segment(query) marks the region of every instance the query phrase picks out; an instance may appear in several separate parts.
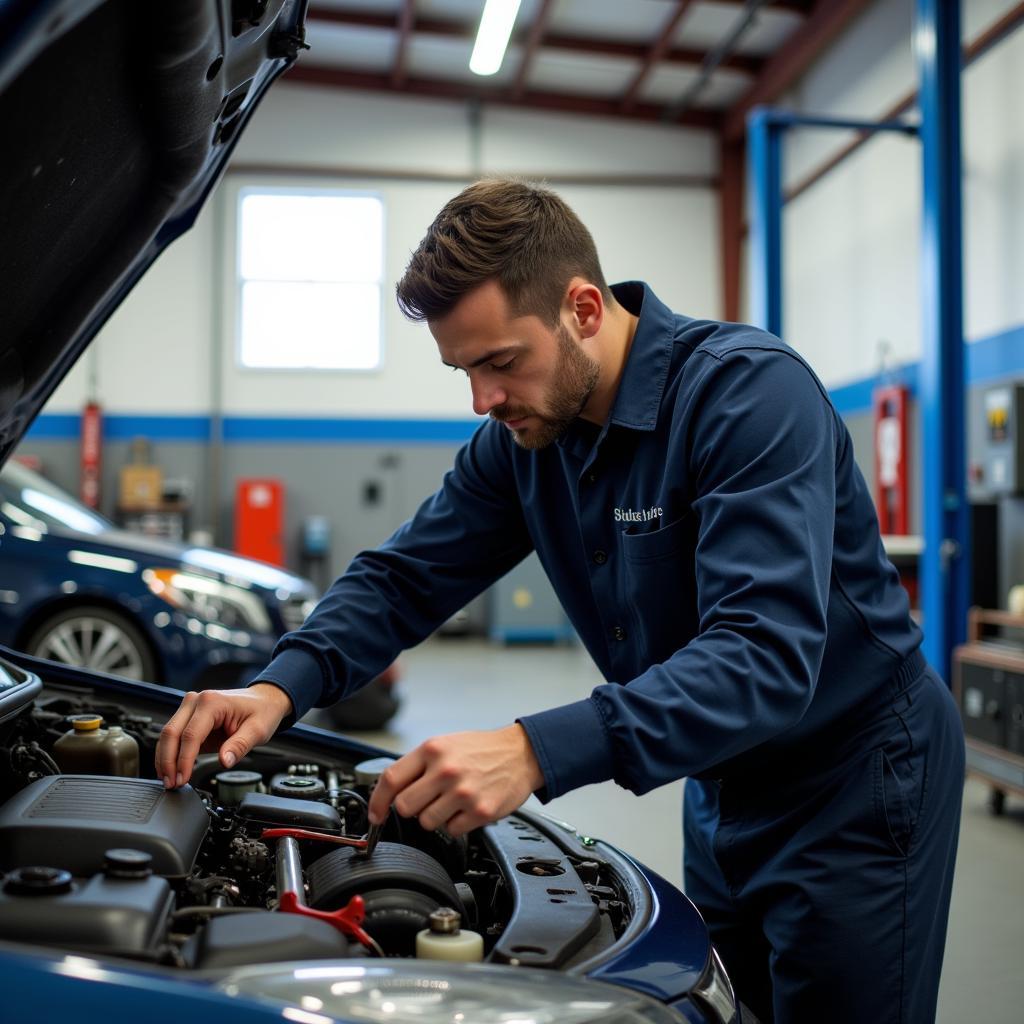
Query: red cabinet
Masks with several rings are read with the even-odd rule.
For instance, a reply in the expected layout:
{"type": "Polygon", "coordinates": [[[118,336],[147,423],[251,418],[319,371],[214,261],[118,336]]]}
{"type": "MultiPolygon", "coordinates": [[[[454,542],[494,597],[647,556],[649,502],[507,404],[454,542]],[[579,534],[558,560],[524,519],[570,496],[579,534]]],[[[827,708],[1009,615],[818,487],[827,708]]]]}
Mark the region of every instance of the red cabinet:
{"type": "Polygon", "coordinates": [[[285,562],[284,523],[284,485],[279,479],[239,479],[236,486],[235,521],[235,549],[240,555],[283,566],[285,562]]]}

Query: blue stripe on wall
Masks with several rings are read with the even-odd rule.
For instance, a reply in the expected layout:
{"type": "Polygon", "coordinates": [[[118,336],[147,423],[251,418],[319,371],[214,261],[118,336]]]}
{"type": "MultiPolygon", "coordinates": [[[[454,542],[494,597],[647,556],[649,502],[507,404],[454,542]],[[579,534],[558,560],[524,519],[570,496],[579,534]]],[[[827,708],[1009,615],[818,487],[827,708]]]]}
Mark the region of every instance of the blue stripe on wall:
{"type": "MultiPolygon", "coordinates": [[[[389,444],[464,443],[482,422],[478,419],[374,419],[246,417],[232,416],[224,419],[224,441],[230,444],[261,443],[385,443],[389,444]]],[[[212,420],[206,416],[156,416],[108,414],[103,421],[104,437],[109,440],[129,440],[137,436],[168,442],[208,442],[212,420]]],[[[1024,372],[1024,324],[967,346],[966,375],[969,386],[1024,372]]],[[[872,408],[872,391],[881,383],[905,383],[915,395],[919,363],[902,364],[884,377],[873,376],[829,389],[835,409],[845,415],[867,412],[872,408]]],[[[45,413],[38,416],[25,437],[32,442],[78,439],[80,418],[77,414],[45,413]]]]}
{"type": "MultiPolygon", "coordinates": [[[[223,426],[225,442],[231,444],[260,443],[321,443],[400,444],[463,443],[471,437],[482,420],[284,418],[280,417],[225,417],[223,426]]],[[[211,418],[203,416],[151,416],[108,414],[103,417],[104,440],[130,440],[138,436],[165,442],[209,443],[212,425],[211,418]]],[[[76,440],[80,433],[80,416],[73,414],[40,414],[26,435],[28,441],[76,440]]]]}
{"type": "Polygon", "coordinates": [[[192,441],[207,442],[210,434],[210,418],[206,416],[138,416],[110,415],[104,417],[103,430],[105,438],[112,440],[130,440],[138,436],[144,436],[151,439],[166,441],[192,441]]]}
{"type": "MultiPolygon", "coordinates": [[[[965,374],[968,385],[979,385],[988,381],[1024,372],[1024,325],[966,346],[965,374]]],[[[920,363],[915,361],[897,367],[884,377],[875,376],[830,389],[830,395],[834,405],[840,414],[854,414],[870,411],[872,407],[872,392],[878,385],[901,383],[909,388],[912,396],[916,396],[916,392],[920,363]]]]}
{"type": "Polygon", "coordinates": [[[74,414],[41,414],[35,420],[26,435],[26,439],[46,441],[53,440],[64,440],[79,437],[81,416],[74,414]]]}
{"type": "Polygon", "coordinates": [[[483,421],[478,420],[376,419],[314,419],[227,417],[224,422],[224,439],[228,443],[265,442],[342,443],[349,442],[372,443],[464,443],[483,421]]]}

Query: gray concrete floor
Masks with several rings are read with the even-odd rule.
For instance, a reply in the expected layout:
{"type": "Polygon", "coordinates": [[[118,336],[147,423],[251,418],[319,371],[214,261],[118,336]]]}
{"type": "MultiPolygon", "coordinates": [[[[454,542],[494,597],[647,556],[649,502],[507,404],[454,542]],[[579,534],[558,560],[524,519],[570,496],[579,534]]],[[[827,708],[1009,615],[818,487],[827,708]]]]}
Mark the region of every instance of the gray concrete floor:
{"type": "MultiPolygon", "coordinates": [[[[940,1024],[1020,1024],[1024,1019],[1024,800],[1008,797],[1006,814],[998,819],[987,810],[987,786],[969,779],[964,796],[963,819],[938,1017],[940,1024]]],[[[360,738],[390,750],[403,751],[438,733],[500,727],[521,715],[581,698],[602,680],[586,654],[577,647],[497,647],[485,642],[452,638],[432,640],[402,657],[403,706],[386,733],[360,733],[360,738]]],[[[677,885],[681,885],[681,783],[665,786],[639,799],[611,783],[587,787],[551,802],[544,810],[576,825],[578,829],[614,843],[677,885]]]]}

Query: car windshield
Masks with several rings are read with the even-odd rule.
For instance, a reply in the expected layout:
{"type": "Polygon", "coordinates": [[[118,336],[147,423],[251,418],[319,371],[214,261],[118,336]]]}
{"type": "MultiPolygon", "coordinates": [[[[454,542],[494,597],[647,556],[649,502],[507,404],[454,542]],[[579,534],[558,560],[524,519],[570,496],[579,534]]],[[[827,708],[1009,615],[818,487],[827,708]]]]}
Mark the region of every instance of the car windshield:
{"type": "Polygon", "coordinates": [[[17,526],[47,532],[52,529],[67,530],[96,535],[113,529],[112,524],[53,483],[21,464],[12,461],[0,468],[0,514],[17,526]]]}

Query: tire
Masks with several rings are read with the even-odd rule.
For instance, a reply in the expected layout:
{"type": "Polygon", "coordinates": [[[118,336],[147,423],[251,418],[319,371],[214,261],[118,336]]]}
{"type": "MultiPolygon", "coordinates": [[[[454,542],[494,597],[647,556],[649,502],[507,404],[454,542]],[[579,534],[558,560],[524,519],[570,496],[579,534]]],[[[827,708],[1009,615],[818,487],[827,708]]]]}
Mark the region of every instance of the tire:
{"type": "Polygon", "coordinates": [[[37,657],[131,679],[155,681],[157,677],[157,666],[149,644],[137,626],[126,616],[102,606],[84,605],[68,608],[46,619],[34,630],[25,647],[26,652],[37,657]]]}
{"type": "Polygon", "coordinates": [[[378,678],[351,696],[323,710],[323,715],[330,728],[349,731],[374,731],[382,729],[396,714],[400,706],[400,701],[394,693],[391,686],[384,684],[378,678]]]}

